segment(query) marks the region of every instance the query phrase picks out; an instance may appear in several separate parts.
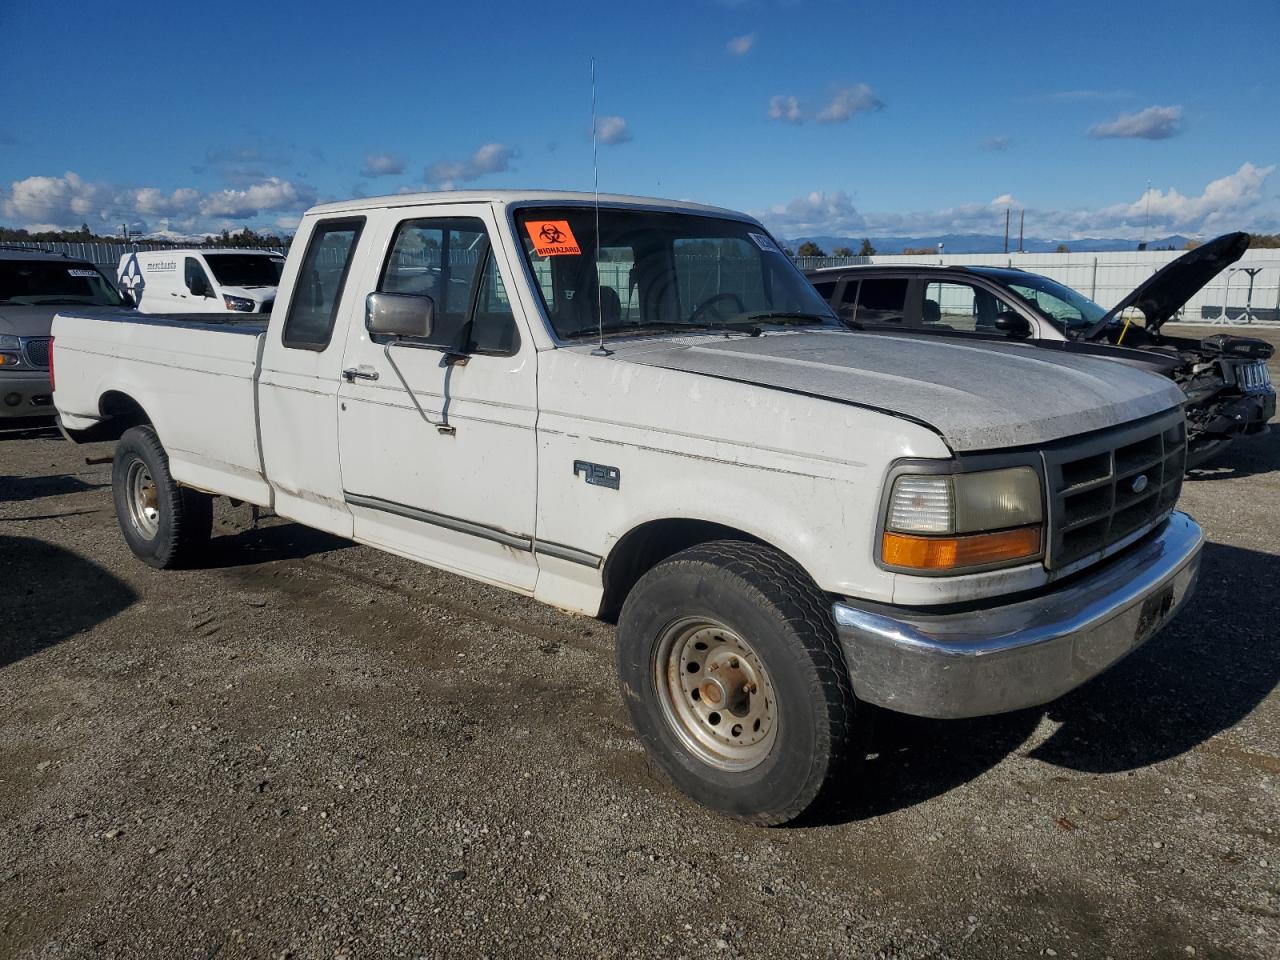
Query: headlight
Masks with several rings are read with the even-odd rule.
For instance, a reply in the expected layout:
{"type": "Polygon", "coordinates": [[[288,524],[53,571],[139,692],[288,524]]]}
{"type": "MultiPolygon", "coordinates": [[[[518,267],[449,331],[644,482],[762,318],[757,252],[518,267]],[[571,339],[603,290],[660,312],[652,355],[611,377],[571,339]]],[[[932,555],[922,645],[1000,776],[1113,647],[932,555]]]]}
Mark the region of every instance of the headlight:
{"type": "Polygon", "coordinates": [[[253,312],[254,308],[254,302],[249,299],[224,294],[223,298],[225,306],[228,310],[240,312],[253,312]]]}
{"type": "Polygon", "coordinates": [[[1043,509],[1040,478],[1031,466],[949,475],[899,475],[890,492],[880,555],[885,566],[906,570],[947,572],[1006,565],[1033,559],[1041,554],[1043,509]]]}
{"type": "Polygon", "coordinates": [[[17,335],[0,335],[0,368],[14,367],[22,365],[21,340],[17,335]]]}

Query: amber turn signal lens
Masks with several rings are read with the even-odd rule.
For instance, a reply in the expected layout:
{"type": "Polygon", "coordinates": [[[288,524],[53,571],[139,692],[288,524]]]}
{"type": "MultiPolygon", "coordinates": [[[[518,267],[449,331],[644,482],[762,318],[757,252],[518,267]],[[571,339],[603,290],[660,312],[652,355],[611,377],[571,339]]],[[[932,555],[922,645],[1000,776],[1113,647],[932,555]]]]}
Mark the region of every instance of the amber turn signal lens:
{"type": "Polygon", "coordinates": [[[892,567],[926,570],[948,570],[975,567],[1033,557],[1041,551],[1041,526],[1035,525],[993,533],[953,537],[926,537],[884,532],[882,542],[882,557],[885,564],[892,567]]]}

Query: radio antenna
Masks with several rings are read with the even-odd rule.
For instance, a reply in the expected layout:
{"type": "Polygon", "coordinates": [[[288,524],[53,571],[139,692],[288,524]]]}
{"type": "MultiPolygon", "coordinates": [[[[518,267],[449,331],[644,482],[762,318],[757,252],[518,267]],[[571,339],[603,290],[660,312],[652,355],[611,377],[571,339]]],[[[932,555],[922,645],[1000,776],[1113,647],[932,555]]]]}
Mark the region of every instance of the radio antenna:
{"type": "Polygon", "coordinates": [[[613,352],[605,348],[603,338],[602,292],[599,272],[600,254],[600,223],[598,177],[598,159],[595,60],[592,56],[590,60],[591,74],[591,103],[594,212],[595,224],[595,244],[593,256],[595,260],[598,332],[598,345],[592,352],[592,356],[609,356],[613,352]]]}

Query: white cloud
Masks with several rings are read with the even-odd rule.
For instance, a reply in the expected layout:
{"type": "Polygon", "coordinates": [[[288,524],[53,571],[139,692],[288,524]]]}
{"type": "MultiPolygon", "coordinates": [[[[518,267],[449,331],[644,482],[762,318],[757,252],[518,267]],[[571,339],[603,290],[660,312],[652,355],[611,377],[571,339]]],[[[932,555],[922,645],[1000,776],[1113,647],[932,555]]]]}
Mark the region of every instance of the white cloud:
{"type": "Polygon", "coordinates": [[[735,37],[729,40],[726,47],[730,54],[741,57],[748,53],[754,46],[756,38],[754,33],[744,35],[735,37]]]}
{"type": "Polygon", "coordinates": [[[816,120],[821,123],[840,122],[849,120],[861,113],[880,111],[884,105],[868,84],[861,83],[854,86],[837,89],[829,102],[817,115],[816,120]]]}
{"type": "Polygon", "coordinates": [[[254,217],[266,212],[285,210],[302,209],[315,202],[314,192],[278,178],[273,177],[243,189],[227,189],[206,195],[200,203],[199,210],[203,216],[219,216],[237,219],[254,217]]]}
{"type": "Polygon", "coordinates": [[[830,194],[816,191],[783,204],[775,205],[757,216],[782,235],[791,236],[822,234],[837,234],[864,229],[866,222],[845,192],[837,191],[830,194]]]}
{"type": "MultiPolygon", "coordinates": [[[[1150,236],[1181,234],[1209,236],[1235,229],[1272,233],[1280,228],[1280,204],[1265,195],[1265,184],[1278,165],[1261,167],[1246,162],[1236,172],[1209,182],[1198,195],[1186,196],[1173,189],[1153,189],[1130,201],[1077,209],[1054,209],[1025,206],[1027,236],[1052,239],[1076,239],[1086,237],[1134,238],[1145,232],[1150,236]]],[[[902,213],[859,213],[844,192],[814,192],[756,214],[781,236],[825,235],[926,236],[954,233],[998,234],[1003,230],[1005,209],[1023,210],[1024,202],[1007,193],[987,203],[964,204],[936,210],[902,213]]]]}
{"type": "Polygon", "coordinates": [[[599,142],[606,145],[616,145],[630,141],[632,137],[627,121],[622,116],[605,116],[598,119],[596,128],[599,142]]]}
{"type": "Polygon", "coordinates": [[[70,171],[59,177],[34,176],[12,182],[7,190],[0,194],[0,213],[11,225],[34,228],[69,229],[86,223],[99,232],[114,233],[120,223],[129,222],[130,228],[144,233],[180,231],[190,235],[230,224],[237,227],[264,215],[276,213],[296,215],[316,201],[313,189],[274,177],[241,188],[207,192],[185,186],[168,192],[156,187],[121,187],[106,183],[89,181],[70,171]]]}
{"type": "Polygon", "coordinates": [[[803,123],[803,115],[799,101],[795,96],[783,95],[776,95],[769,100],[768,115],[771,119],[783,121],[795,124],[803,123]]]}
{"type": "Polygon", "coordinates": [[[218,145],[207,148],[204,165],[191,168],[196,173],[213,172],[233,187],[244,187],[267,178],[269,169],[279,169],[293,163],[294,147],[269,139],[253,138],[248,142],[232,145],[218,145]]]}
{"type": "Polygon", "coordinates": [[[1138,112],[1122,114],[1112,120],[1096,124],[1089,129],[1089,136],[1096,139],[1111,138],[1136,138],[1154,140],[1167,139],[1181,132],[1182,116],[1182,106],[1153,106],[1138,112]]]}
{"type": "Polygon", "coordinates": [[[394,153],[368,153],[365,157],[363,166],[360,172],[361,176],[369,178],[402,174],[405,168],[405,161],[403,157],[394,153]]]}
{"type": "Polygon", "coordinates": [[[516,150],[497,142],[481,145],[469,158],[459,161],[439,161],[428,166],[424,173],[425,179],[429,185],[436,189],[451,190],[459,183],[471,181],[486,175],[508,171],[511,167],[511,162],[516,156],[516,150]]]}

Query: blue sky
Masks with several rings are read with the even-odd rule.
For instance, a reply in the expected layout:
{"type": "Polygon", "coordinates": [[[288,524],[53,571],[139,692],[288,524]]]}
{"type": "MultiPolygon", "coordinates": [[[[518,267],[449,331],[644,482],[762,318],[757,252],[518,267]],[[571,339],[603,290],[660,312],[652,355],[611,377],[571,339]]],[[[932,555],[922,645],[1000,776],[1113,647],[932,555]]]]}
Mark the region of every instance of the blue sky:
{"type": "Polygon", "coordinates": [[[0,224],[118,229],[118,224],[182,234],[244,225],[288,228],[311,202],[442,186],[591,188],[589,56],[597,57],[601,190],[695,199],[756,212],[781,234],[914,235],[948,232],[1000,232],[1005,207],[1026,208],[1029,236],[1138,236],[1150,208],[1151,233],[1210,234],[1235,227],[1280,231],[1280,73],[1275,66],[1280,3],[1234,2],[1220,14],[1200,3],[879,3],[743,0],[587,5],[554,3],[391,4],[387,3],[50,4],[0,0],[0,62],[5,64],[0,116],[0,224]]]}

